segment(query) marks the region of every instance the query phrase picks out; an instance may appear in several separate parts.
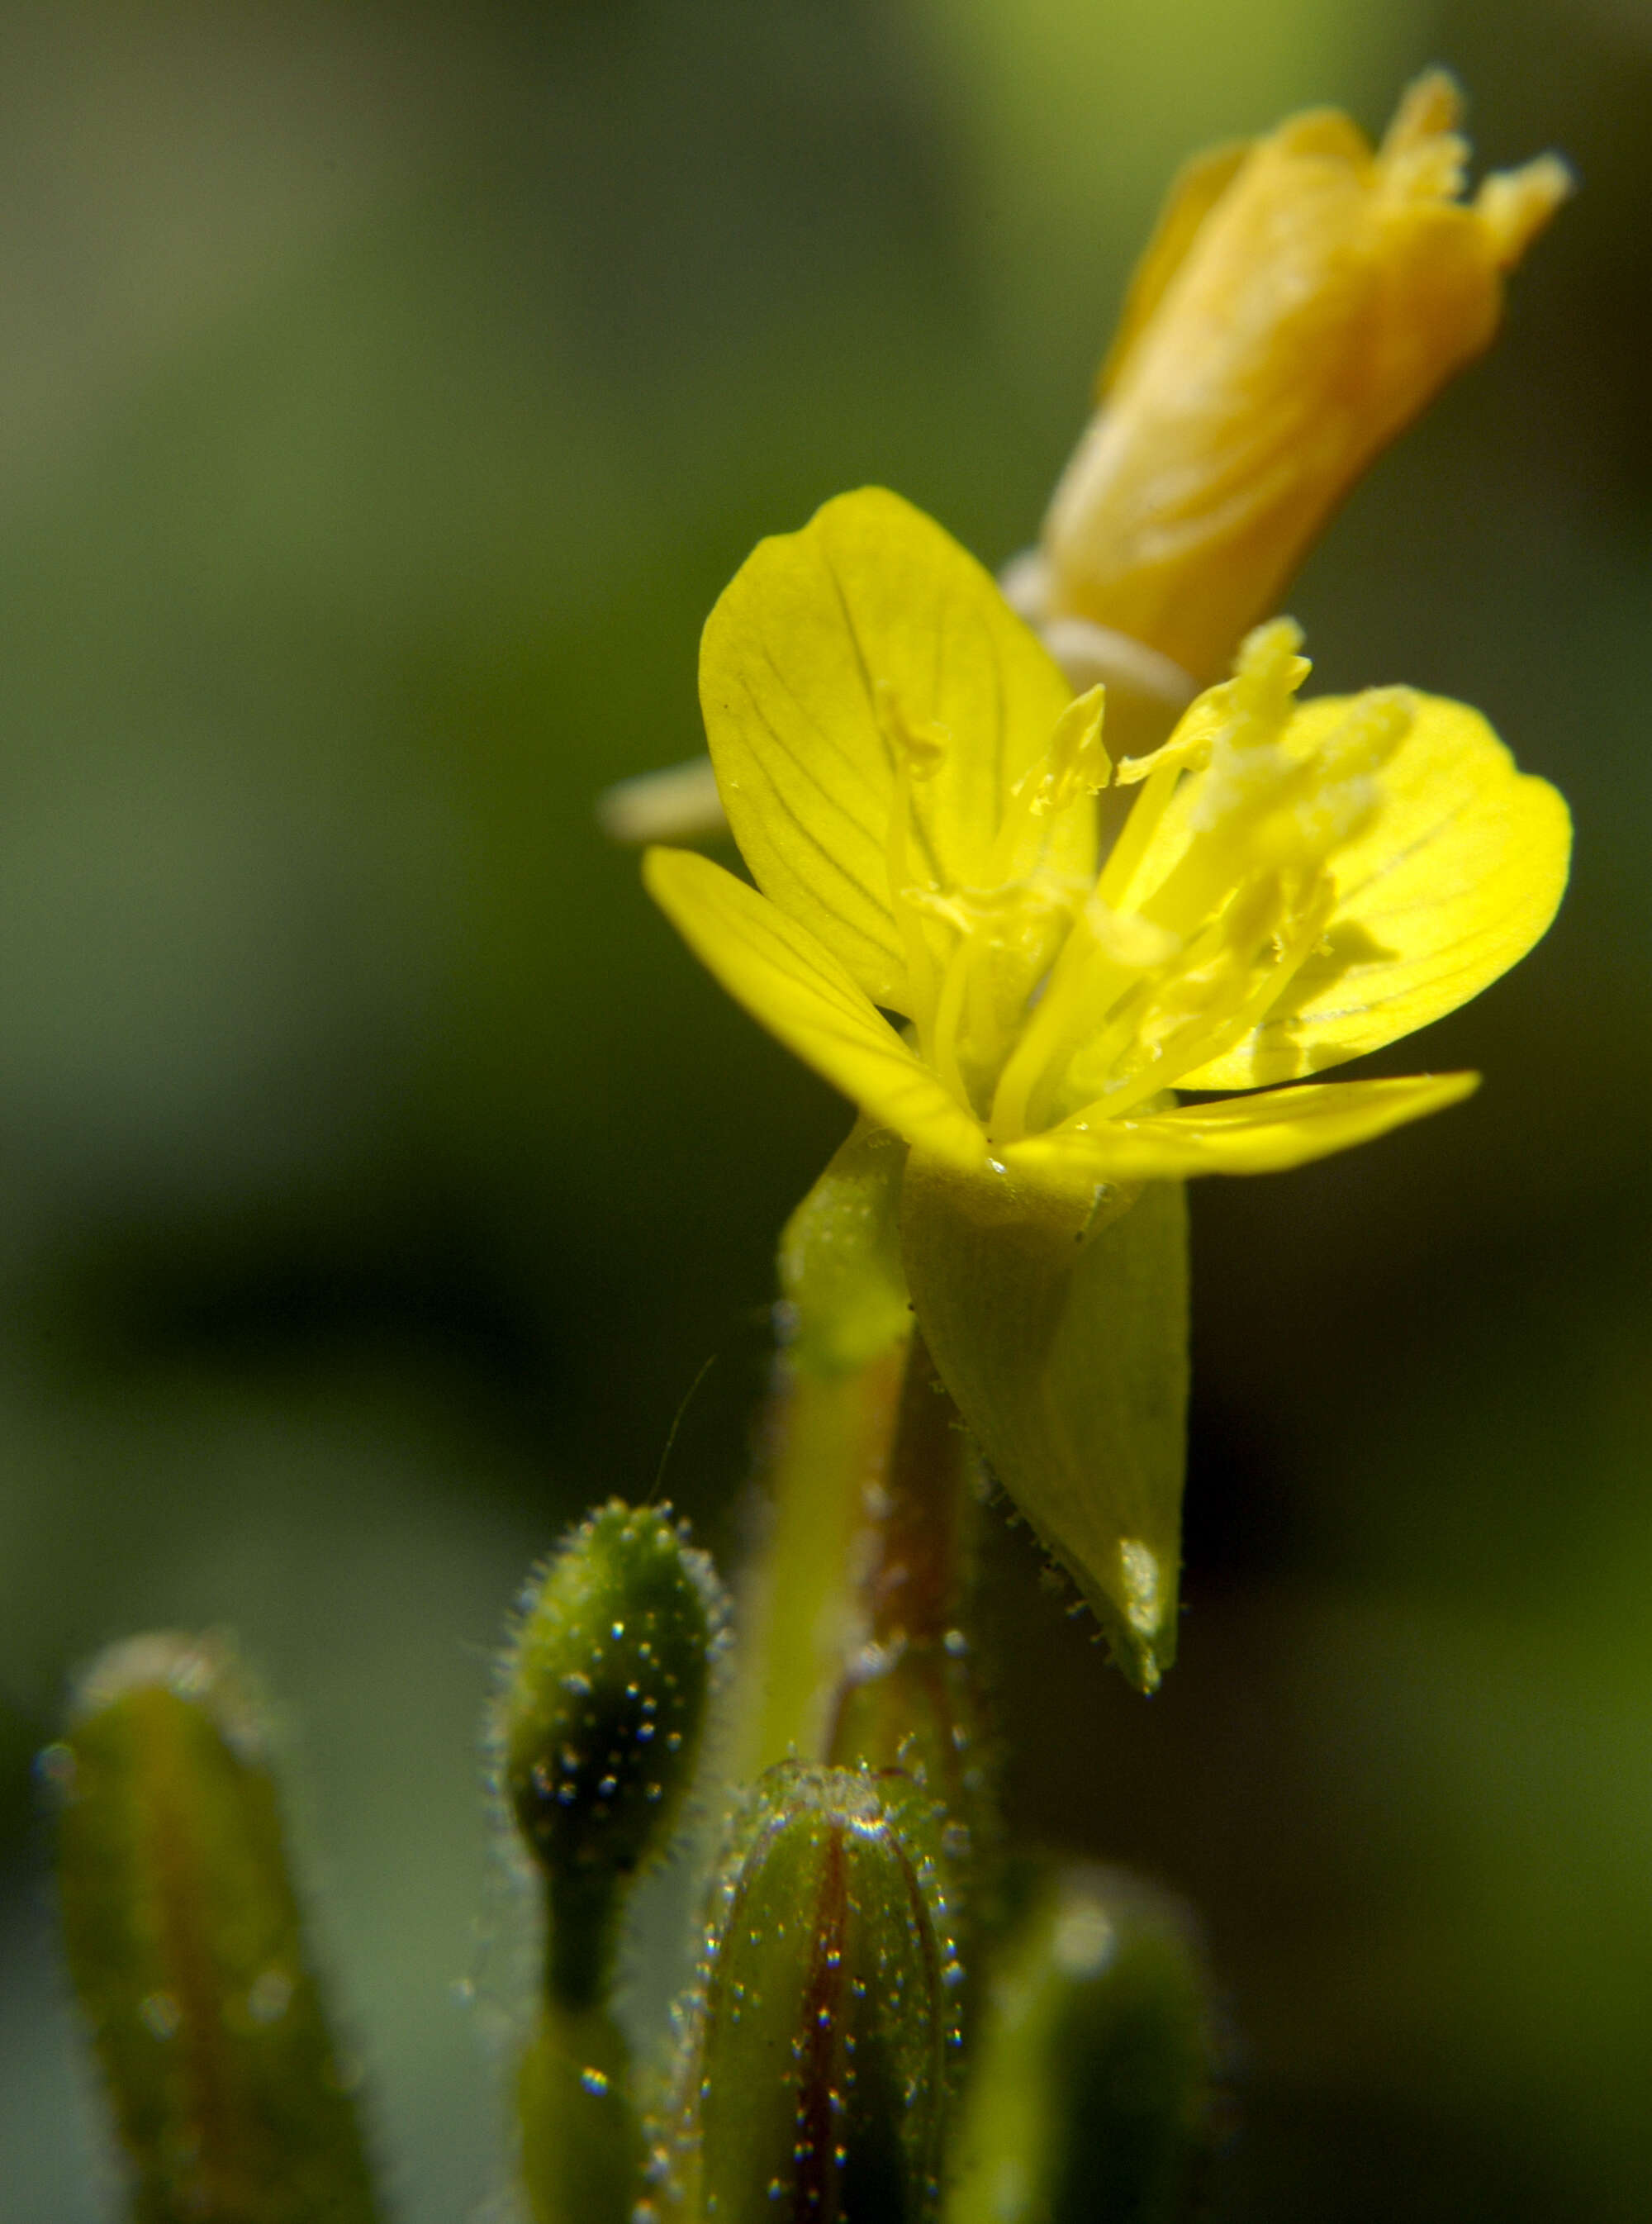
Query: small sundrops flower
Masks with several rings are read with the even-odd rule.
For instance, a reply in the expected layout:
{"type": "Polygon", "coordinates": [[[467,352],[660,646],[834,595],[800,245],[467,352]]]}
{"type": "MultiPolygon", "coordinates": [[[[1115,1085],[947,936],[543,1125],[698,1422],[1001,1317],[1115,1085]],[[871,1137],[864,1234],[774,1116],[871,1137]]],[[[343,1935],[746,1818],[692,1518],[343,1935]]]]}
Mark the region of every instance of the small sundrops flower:
{"type": "Polygon", "coordinates": [[[762,542],[713,610],[702,648],[702,701],[723,801],[757,888],[692,852],[653,850],[645,862],[648,887],[703,961],[748,1010],[873,1119],[962,1174],[1091,1195],[1101,1183],[1283,1168],[1360,1141],[1466,1096],[1472,1075],[1303,1083],[1302,1077],[1378,1048],[1466,1001],[1527,951],[1552,919],[1567,876],[1569,820],[1555,791],[1516,772],[1506,750],[1473,711],[1399,688],[1301,704],[1295,693],[1308,670],[1289,620],[1253,633],[1230,680],[1201,694],[1151,758],[1109,761],[1101,689],[1078,697],[984,572],[939,527],[889,492],[869,489],[829,502],[802,533],[762,542]],[[1095,797],[1111,784],[1136,791],[1111,852],[1099,857],[1095,797]],[[1168,1090],[1265,1092],[1177,1109],[1168,1090]]]}
{"type": "Polygon", "coordinates": [[[1468,148],[1456,130],[1461,100],[1449,77],[1433,72],[1410,87],[1378,150],[1337,111],[1307,111],[1254,143],[1213,150],[1190,162],[1175,185],[1138,273],[1100,381],[1100,405],[1051,501],[1037,556],[1016,567],[1012,597],[1070,666],[1086,622],[1156,651],[1201,683],[1223,671],[1243,631],[1271,610],[1325,521],[1376,455],[1496,333],[1506,275],[1571,189],[1570,173],[1553,155],[1485,178],[1471,200],[1462,199],[1468,148]]]}
{"type": "Polygon", "coordinates": [[[1472,710],[1398,687],[1300,704],[1300,635],[1282,619],[1248,637],[1232,679],[1199,695],[1159,750],[1111,761],[1101,688],[1078,694],[985,572],[935,523],[891,493],[871,488],[830,501],[802,532],[761,543],[713,610],[702,645],[701,696],[721,794],[756,888],[696,853],[655,848],[644,861],[649,888],[709,970],[783,1042],[910,1147],[895,1181],[905,1282],[934,1364],[999,1477],[1096,1610],[1125,1672],[1151,1690],[1175,1652],[1186,1371],[1186,1266],[1180,1177],[1281,1170],[1360,1142],[1466,1096],[1472,1074],[1327,1082],[1311,1077],[1422,1026],[1474,995],[1531,947],[1553,917],[1567,875],[1570,821],[1557,793],[1528,776],[1472,710]],[[1116,787],[1129,806],[1105,849],[1096,797],[1116,787]],[[1247,1092],[1179,1106],[1173,1092],[1247,1092]]]}

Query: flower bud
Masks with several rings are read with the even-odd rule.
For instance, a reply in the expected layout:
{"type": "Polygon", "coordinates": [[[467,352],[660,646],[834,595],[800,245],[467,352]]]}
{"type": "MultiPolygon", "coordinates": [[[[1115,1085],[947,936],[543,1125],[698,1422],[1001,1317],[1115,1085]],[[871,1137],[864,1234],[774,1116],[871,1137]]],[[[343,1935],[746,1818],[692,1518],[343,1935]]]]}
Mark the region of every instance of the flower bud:
{"type": "Polygon", "coordinates": [[[546,1987],[567,2007],[582,2008],[601,1998],[610,1968],[624,1887],[642,1862],[664,1849],[690,1777],[701,1736],[712,1661],[721,1644],[725,1613],[722,1590],[705,1556],[690,1549],[668,1507],[632,1509],[615,1500],[582,1523],[530,1584],[504,1661],[494,1728],[504,1790],[524,1840],[546,1880],[549,1919],[546,1987]]]}
{"type": "Polygon", "coordinates": [[[1127,1876],[1076,1868],[1047,1882],[998,1964],[955,2149],[958,2172],[949,2224],[1181,2224],[1200,2199],[1215,2122],[1213,2031],[1201,1973],[1182,1909],[1127,1876]]]}
{"type": "Polygon", "coordinates": [[[39,1772],[55,1798],[60,1890],[67,1962],[106,2079],[132,2177],[131,2214],[164,2224],[191,2218],[257,2217],[272,2224],[369,2224],[375,2209],[349,2080],[326,2028],[286,1865],[276,1793],[262,1721],[221,1642],[167,1634],[142,1637],[107,1651],[84,1676],[66,1737],[42,1753],[39,1772]]]}
{"type": "Polygon", "coordinates": [[[716,1895],[688,2046],[680,2154],[689,2215],[735,2224],[829,2224],[873,2218],[905,2224],[935,2215],[959,1980],[924,1808],[904,1776],[781,1765],[761,1779],[716,1895]]]}
{"type": "Polygon", "coordinates": [[[1571,188],[1570,173],[1554,155],[1486,179],[1471,200],[1461,197],[1468,148],[1454,130],[1461,101],[1450,78],[1434,72],[1409,88],[1380,148],[1374,151],[1347,117],[1327,109],[1295,116],[1254,145],[1216,149],[1189,164],[1176,181],[1133,283],[1118,337],[1102,373],[1100,406],[1058,486],[1044,525],[1040,561],[1017,568],[1014,598],[1071,669],[1083,623],[1142,644],[1201,684],[1220,676],[1243,633],[1271,610],[1323,523],[1374,458],[1495,335],[1505,278],[1571,188]]]}

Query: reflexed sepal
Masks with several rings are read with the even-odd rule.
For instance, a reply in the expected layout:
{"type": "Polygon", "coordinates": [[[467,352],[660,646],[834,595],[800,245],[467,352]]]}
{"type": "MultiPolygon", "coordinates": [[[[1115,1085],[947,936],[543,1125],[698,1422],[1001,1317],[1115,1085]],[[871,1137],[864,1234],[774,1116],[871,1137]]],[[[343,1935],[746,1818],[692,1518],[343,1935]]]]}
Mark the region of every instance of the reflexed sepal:
{"type": "Polygon", "coordinates": [[[905,1268],[920,1322],[936,1368],[1002,1484],[1096,1611],[1119,1667],[1144,1691],[1155,1689],[1176,1648],[1188,1369],[1188,1276],[1185,1201],[1180,1184],[1104,1192],[1095,1209],[1013,1181],[962,1178],[914,1153],[902,1184],[905,1268]]]}
{"type": "Polygon", "coordinates": [[[102,1655],[83,1678],[66,1737],[41,1755],[41,1776],[55,1796],[60,1889],[68,1965],[108,2085],[132,2177],[131,2214],[148,2224],[253,2216],[268,2224],[366,2224],[376,2213],[348,2073],[327,2031],[287,1867],[276,1791],[262,1720],[222,1642],[160,1633],[128,1641],[102,1655]]]}
{"type": "Polygon", "coordinates": [[[911,2224],[936,2214],[962,1972],[953,1953],[927,1804],[901,1774],[780,1765],[758,1785],[714,1895],[697,1994],[687,2034],[678,2144],[680,2183],[689,2217],[727,2224],[853,2224],[855,2219],[911,2224]]]}
{"type": "Polygon", "coordinates": [[[640,1865],[665,1848],[692,1771],[703,1728],[709,1685],[726,1617],[722,1590],[705,1556],[690,1548],[669,1507],[632,1509],[615,1500],[579,1525],[530,1585],[503,1662],[493,1729],[503,1788],[522,1835],[545,1879],[548,1917],[546,1991],[566,2008],[583,2008],[602,1999],[611,1968],[625,1886],[640,1865]]]}
{"type": "Polygon", "coordinates": [[[957,2177],[947,2206],[947,2224],[1182,2224],[1201,2196],[1218,2120],[1214,2023],[1187,1917],[1177,1904],[1118,1873],[1079,1867],[1048,1880],[996,1965],[953,2152],[957,2177]]]}

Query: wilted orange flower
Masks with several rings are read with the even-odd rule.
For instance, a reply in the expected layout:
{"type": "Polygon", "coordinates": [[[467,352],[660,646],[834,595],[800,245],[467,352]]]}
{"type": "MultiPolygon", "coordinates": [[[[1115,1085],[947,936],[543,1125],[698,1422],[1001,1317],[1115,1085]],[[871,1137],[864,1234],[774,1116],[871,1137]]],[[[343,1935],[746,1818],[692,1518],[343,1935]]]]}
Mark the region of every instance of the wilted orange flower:
{"type": "Polygon", "coordinates": [[[1567,166],[1553,155],[1485,179],[1472,199],[1462,199],[1468,148],[1456,130],[1460,96],[1448,76],[1434,72],[1409,88],[1378,150],[1339,111],[1308,111],[1256,142],[1207,151],[1182,170],[1135,277],[1119,332],[1100,376],[1100,404],[1050,504],[1037,557],[1018,569],[1011,597],[1073,669],[1058,636],[1064,622],[1089,622],[1169,658],[1200,685],[1220,675],[1245,630],[1271,610],[1325,520],[1378,453],[1496,333],[1505,276],[1571,188],[1567,166]]]}

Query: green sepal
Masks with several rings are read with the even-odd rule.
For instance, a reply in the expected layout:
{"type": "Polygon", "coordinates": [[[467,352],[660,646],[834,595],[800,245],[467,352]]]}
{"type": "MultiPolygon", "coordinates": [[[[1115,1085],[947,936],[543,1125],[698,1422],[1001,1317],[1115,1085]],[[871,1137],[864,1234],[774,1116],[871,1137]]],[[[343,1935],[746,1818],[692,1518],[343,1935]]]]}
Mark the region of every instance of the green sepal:
{"type": "Polygon", "coordinates": [[[207,2216],[265,2224],[369,2224],[376,2211],[350,2082],[326,2026],[286,1863],[277,1792],[262,1717],[222,1641],[158,1633],[112,1647],[84,1676],[66,1737],[42,1755],[41,1776],[55,1795],[59,1886],[68,1968],[106,2081],[131,2175],[129,2213],[138,2224],[187,2224],[207,2216]]]}
{"type": "Polygon", "coordinates": [[[996,1962],[953,2151],[955,2177],[945,2219],[951,2224],[1177,2224],[1201,2209],[1219,2118],[1215,2029],[1206,1980],[1188,1917],[1178,1903],[1122,1873],[1080,1867],[1042,1880],[996,1962]]]}
{"type": "Polygon", "coordinates": [[[901,1772],[830,1769],[787,1762],[768,1772],[753,1791],[715,1892],[685,2056],[677,2159],[687,2215],[725,2224],[830,2224],[836,2219],[921,2224],[936,2213],[956,2036],[959,1977],[933,1840],[933,1810],[901,1772]]]}
{"type": "Polygon", "coordinates": [[[1096,1613],[1119,1667],[1139,1690],[1152,1691],[1175,1656],[1189,1368],[1187,1232],[1183,1186],[1167,1183],[1103,1192],[1094,1207],[1000,1178],[962,1175],[912,1153],[901,1187],[905,1267],[920,1324],[936,1368],[1001,1483],[1096,1613]]]}
{"type": "Polygon", "coordinates": [[[783,1229],[779,1254],[783,1339],[791,1364],[809,1373],[830,1377],[859,1369],[898,1347],[911,1332],[911,1314],[901,1260],[899,1198],[908,1147],[901,1137],[861,1119],[783,1229]]]}
{"type": "Polygon", "coordinates": [[[565,2009],[582,2009],[601,2001],[609,1981],[625,1892],[635,1872],[667,1844],[697,1756],[714,1660],[722,1642],[726,1602],[708,1559],[690,1547],[669,1507],[634,1509],[615,1500],[580,1523],[529,1584],[504,1659],[491,1728],[503,1789],[522,1837],[545,1879],[547,1911],[546,1990],[565,2009]]]}

